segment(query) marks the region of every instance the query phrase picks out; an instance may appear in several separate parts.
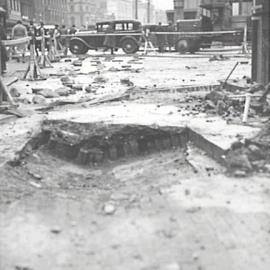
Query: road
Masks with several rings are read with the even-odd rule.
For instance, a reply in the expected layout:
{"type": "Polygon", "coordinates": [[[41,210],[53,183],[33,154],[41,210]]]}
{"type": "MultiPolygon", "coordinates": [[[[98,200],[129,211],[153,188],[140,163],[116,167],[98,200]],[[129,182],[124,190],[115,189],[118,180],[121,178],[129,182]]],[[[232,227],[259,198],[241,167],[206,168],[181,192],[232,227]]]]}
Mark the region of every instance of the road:
{"type": "MultiPolygon", "coordinates": [[[[13,159],[26,143],[40,133],[41,124],[45,119],[65,121],[75,126],[73,130],[59,130],[74,141],[82,139],[75,137],[86,125],[97,122],[106,126],[105,132],[113,134],[114,124],[142,126],[158,129],[165,126],[176,128],[188,126],[225,150],[240,135],[248,137],[258,132],[257,128],[240,125],[229,125],[219,117],[193,110],[192,103],[210,91],[206,86],[219,84],[219,80],[224,80],[236,61],[244,62],[231,77],[235,80],[250,75],[250,59],[234,57],[225,61],[210,62],[207,57],[179,57],[175,54],[171,57],[151,57],[138,59],[117,56],[113,58],[92,56],[83,61],[82,67],[74,67],[68,62],[56,63],[54,69],[43,70],[44,74],[62,74],[74,80],[76,85],[83,85],[83,90],[64,97],[47,98],[45,104],[24,104],[23,99],[33,101],[32,88],[49,88],[53,91],[62,86],[59,76],[50,76],[46,81],[36,82],[20,81],[13,85],[20,91],[20,109],[26,114],[24,118],[2,124],[1,148],[0,203],[0,270],[44,270],[83,269],[180,270],[234,270],[269,269],[270,227],[269,174],[252,175],[245,178],[236,178],[229,175],[226,169],[192,144],[182,145],[176,148],[163,146],[148,153],[117,158],[94,166],[84,166],[55,154],[46,142],[42,147],[40,139],[38,148],[30,147],[24,149],[28,154],[17,164],[4,164],[8,160],[13,159]],[[127,79],[133,84],[133,97],[100,104],[100,100],[129,92],[131,85],[126,84],[127,79]],[[54,107],[48,111],[48,105],[58,100],[74,101],[74,104],[54,107]],[[175,92],[174,89],[191,86],[205,86],[192,91],[175,92]],[[85,87],[89,85],[95,90],[85,93],[85,87]],[[153,94],[145,93],[153,90],[153,94]]],[[[85,134],[88,143],[92,143],[93,137],[87,138],[87,128],[85,134]]],[[[123,138],[115,135],[120,142],[123,138]]]]}

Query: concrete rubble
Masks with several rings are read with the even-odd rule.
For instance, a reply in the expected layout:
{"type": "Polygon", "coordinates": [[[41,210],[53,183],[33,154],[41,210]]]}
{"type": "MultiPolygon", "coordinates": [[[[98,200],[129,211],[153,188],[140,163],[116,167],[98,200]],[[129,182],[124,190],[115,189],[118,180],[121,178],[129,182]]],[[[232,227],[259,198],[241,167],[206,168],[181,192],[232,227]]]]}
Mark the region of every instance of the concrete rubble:
{"type": "Polygon", "coordinates": [[[172,270],[211,269],[216,270],[269,269],[270,217],[269,211],[270,137],[268,86],[257,85],[250,80],[250,60],[249,56],[221,55],[203,55],[171,56],[164,53],[161,58],[155,55],[141,56],[101,55],[97,52],[90,56],[63,59],[52,68],[42,70],[48,79],[41,81],[25,81],[20,79],[8,87],[22,117],[1,114],[0,164],[1,168],[0,183],[0,268],[24,270],[33,269],[89,269],[172,270]],[[247,94],[252,95],[247,122],[243,122],[247,94]],[[229,79],[225,81],[237,59],[241,63],[229,79]]]}

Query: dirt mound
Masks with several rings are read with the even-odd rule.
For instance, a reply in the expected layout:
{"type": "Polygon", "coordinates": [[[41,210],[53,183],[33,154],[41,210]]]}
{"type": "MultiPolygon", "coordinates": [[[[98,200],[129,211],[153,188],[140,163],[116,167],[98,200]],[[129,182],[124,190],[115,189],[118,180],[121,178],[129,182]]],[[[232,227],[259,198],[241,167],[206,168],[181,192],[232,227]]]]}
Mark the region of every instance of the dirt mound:
{"type": "Polygon", "coordinates": [[[231,149],[227,155],[227,163],[230,170],[234,172],[240,170],[247,172],[257,171],[264,172],[270,172],[270,121],[256,137],[250,140],[246,140],[245,142],[240,142],[233,144],[231,149]]]}

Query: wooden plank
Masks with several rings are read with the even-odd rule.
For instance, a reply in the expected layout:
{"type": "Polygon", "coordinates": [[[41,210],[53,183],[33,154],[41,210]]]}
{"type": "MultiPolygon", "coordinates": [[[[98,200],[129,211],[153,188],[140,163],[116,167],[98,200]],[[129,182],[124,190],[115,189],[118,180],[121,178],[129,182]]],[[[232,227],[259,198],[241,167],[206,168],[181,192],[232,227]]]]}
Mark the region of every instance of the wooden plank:
{"type": "Polygon", "coordinates": [[[0,92],[2,92],[2,94],[6,95],[7,99],[7,100],[10,104],[11,105],[15,105],[15,104],[12,97],[9,92],[7,88],[3,82],[1,77],[0,79],[0,92]]]}
{"type": "Polygon", "coordinates": [[[15,46],[19,45],[26,44],[32,39],[30,37],[27,37],[18,39],[10,40],[4,40],[1,42],[5,45],[3,46],[15,46]]]}

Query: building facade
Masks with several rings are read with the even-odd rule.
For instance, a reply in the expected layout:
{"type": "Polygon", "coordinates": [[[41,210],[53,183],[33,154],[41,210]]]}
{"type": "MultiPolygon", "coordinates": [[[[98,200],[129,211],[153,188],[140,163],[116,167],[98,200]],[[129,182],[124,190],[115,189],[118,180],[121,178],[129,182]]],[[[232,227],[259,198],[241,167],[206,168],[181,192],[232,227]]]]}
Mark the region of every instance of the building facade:
{"type": "Polygon", "coordinates": [[[105,20],[108,17],[106,13],[107,11],[107,1],[105,0],[68,0],[68,19],[69,17],[68,24],[71,25],[75,25],[78,27],[86,27],[92,25],[94,25],[97,21],[101,20],[105,20]]]}
{"type": "Polygon", "coordinates": [[[201,2],[200,6],[202,9],[202,15],[208,17],[212,20],[213,26],[213,30],[215,31],[231,29],[232,27],[231,21],[232,9],[231,4],[231,0],[201,0],[201,2]]]}
{"type": "Polygon", "coordinates": [[[251,18],[252,12],[253,0],[233,0],[232,3],[232,28],[244,28],[246,24],[249,27],[251,27],[251,18]]]}
{"type": "Polygon", "coordinates": [[[0,0],[0,4],[7,12],[7,22],[8,26],[14,25],[17,20],[21,20],[27,24],[31,19],[37,22],[42,21],[47,24],[63,24],[67,22],[67,11],[68,9],[67,0],[0,0]]]}
{"type": "Polygon", "coordinates": [[[205,16],[211,19],[214,26],[214,30],[218,30],[237,29],[243,28],[251,22],[252,4],[252,0],[174,0],[174,11],[167,11],[167,16],[168,20],[176,22],[177,20],[190,19],[197,19],[201,16],[205,16]]]}
{"type": "Polygon", "coordinates": [[[154,7],[150,1],[140,0],[137,1],[133,0],[68,0],[68,6],[69,10],[68,14],[69,20],[69,25],[75,25],[79,28],[83,28],[88,26],[95,25],[96,22],[107,20],[137,19],[144,24],[154,22],[156,16],[154,7]]]}
{"type": "MultiPolygon", "coordinates": [[[[177,20],[190,19],[195,19],[199,18],[200,14],[200,1],[202,0],[174,0],[174,12],[175,10],[173,17],[170,18],[170,20],[174,19],[173,20],[175,23],[177,20]]],[[[170,13],[170,16],[172,16],[172,13],[170,13]]]]}
{"type": "Polygon", "coordinates": [[[59,25],[68,23],[67,22],[68,10],[68,0],[34,0],[34,6],[33,4],[34,10],[33,19],[37,22],[43,21],[46,24],[59,24],[59,25]]]}
{"type": "Polygon", "coordinates": [[[6,11],[7,25],[10,26],[14,25],[18,20],[29,21],[33,16],[33,4],[34,0],[0,0],[0,6],[4,8],[6,11]]]}

